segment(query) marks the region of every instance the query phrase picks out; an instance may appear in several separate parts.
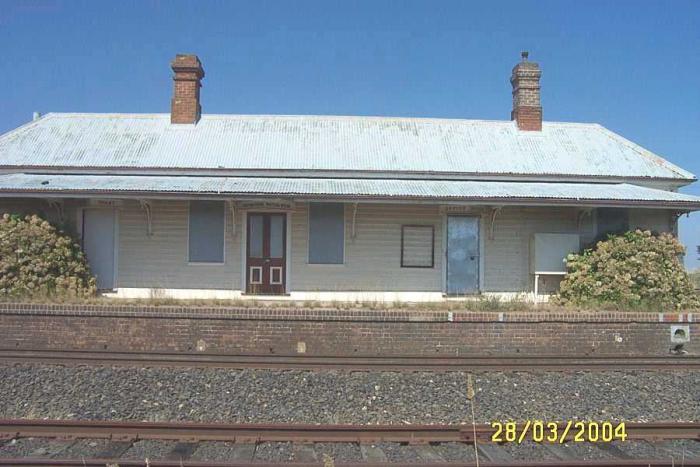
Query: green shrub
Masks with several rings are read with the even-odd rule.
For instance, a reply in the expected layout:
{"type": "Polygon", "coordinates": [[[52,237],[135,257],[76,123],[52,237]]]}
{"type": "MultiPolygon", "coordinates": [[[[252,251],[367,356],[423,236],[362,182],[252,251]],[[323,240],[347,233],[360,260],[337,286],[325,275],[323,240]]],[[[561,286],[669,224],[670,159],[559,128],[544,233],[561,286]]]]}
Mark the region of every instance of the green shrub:
{"type": "Polygon", "coordinates": [[[54,296],[83,297],[94,295],[96,288],[96,283],[90,272],[85,256],[80,247],[69,237],[44,220],[35,215],[26,217],[4,214],[0,221],[0,297],[31,297],[54,296]]]}
{"type": "Polygon", "coordinates": [[[678,309],[698,306],[698,298],[681,261],[684,249],[681,243],[672,235],[664,233],[657,236],[648,231],[638,230],[610,237],[606,240],[598,242],[593,248],[584,250],[581,254],[572,254],[567,257],[566,262],[568,272],[560,286],[559,301],[565,304],[585,305],[596,304],[612,304],[629,308],[673,307],[678,309]]]}

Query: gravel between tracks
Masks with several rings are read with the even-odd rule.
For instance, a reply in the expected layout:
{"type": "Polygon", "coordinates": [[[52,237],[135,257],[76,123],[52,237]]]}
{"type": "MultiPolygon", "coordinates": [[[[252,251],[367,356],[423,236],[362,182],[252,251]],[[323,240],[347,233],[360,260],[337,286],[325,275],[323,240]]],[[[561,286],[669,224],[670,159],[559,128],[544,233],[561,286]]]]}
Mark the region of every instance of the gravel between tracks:
{"type": "Polygon", "coordinates": [[[141,440],[134,443],[122,456],[122,458],[127,459],[161,458],[173,450],[177,442],[171,441],[141,440]]]}
{"type": "MultiPolygon", "coordinates": [[[[333,423],[458,423],[471,421],[465,373],[304,371],[298,370],[239,370],[204,368],[67,367],[35,364],[0,365],[0,417],[12,418],[112,419],[116,420],[333,423]]],[[[476,396],[476,421],[541,419],[550,420],[584,419],[642,421],[698,421],[700,417],[700,372],[684,371],[665,372],[639,371],[574,372],[480,372],[473,373],[476,396]]]]}
{"type": "Polygon", "coordinates": [[[286,442],[267,442],[258,444],[255,451],[255,460],[274,462],[285,462],[294,460],[293,453],[293,447],[292,443],[286,442]]]}

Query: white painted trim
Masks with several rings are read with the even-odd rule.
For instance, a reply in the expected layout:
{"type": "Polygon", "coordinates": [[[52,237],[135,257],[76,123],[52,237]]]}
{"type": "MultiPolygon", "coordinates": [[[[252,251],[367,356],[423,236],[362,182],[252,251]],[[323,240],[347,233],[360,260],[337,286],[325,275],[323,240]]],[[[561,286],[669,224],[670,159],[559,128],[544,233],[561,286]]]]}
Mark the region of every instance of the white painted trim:
{"type": "MultiPolygon", "coordinates": [[[[147,299],[152,297],[155,289],[158,298],[188,299],[225,299],[250,301],[319,302],[373,302],[392,303],[401,302],[405,303],[471,301],[478,300],[482,297],[495,297],[505,300],[515,300],[532,301],[532,294],[505,292],[490,292],[479,295],[475,295],[455,297],[445,297],[442,292],[413,292],[409,291],[399,292],[388,291],[364,292],[358,292],[308,291],[292,292],[286,295],[262,295],[242,294],[240,290],[212,289],[164,289],[142,288],[118,288],[116,292],[103,294],[108,297],[121,298],[138,298],[147,299]]],[[[540,295],[540,301],[548,301],[549,295],[540,295]]]]}
{"type": "Polygon", "coordinates": [[[305,203],[307,215],[306,232],[306,266],[331,267],[345,266],[347,262],[346,254],[347,246],[346,248],[347,232],[346,233],[347,226],[346,213],[347,202],[310,201],[305,203]],[[342,244],[343,248],[343,256],[342,263],[310,263],[310,203],[325,204],[342,204],[343,208],[343,217],[342,215],[343,223],[343,240],[342,244]]]}
{"type": "Polygon", "coordinates": [[[250,266],[247,271],[250,275],[250,284],[253,285],[259,285],[263,283],[263,270],[262,266],[250,266]],[[253,281],[254,276],[253,272],[256,270],[259,271],[259,281],[253,281]]]}
{"type": "Polygon", "coordinates": [[[270,285],[282,285],[283,283],[283,276],[284,272],[282,267],[278,266],[272,266],[269,268],[270,276],[269,281],[270,285]],[[279,281],[274,281],[274,271],[279,271],[279,281]]]}
{"type": "Polygon", "coordinates": [[[198,299],[222,299],[239,300],[243,298],[240,290],[220,289],[179,289],[157,288],[119,288],[113,293],[104,293],[103,296],[114,298],[128,298],[149,299],[153,297],[155,291],[155,297],[167,299],[181,299],[185,300],[198,299]]]}
{"type": "Polygon", "coordinates": [[[187,222],[186,249],[185,253],[186,257],[185,263],[189,266],[225,266],[226,262],[226,247],[227,243],[226,239],[227,235],[227,216],[226,214],[227,208],[225,200],[215,200],[218,201],[222,201],[223,207],[223,227],[224,231],[223,233],[222,256],[223,262],[194,262],[190,261],[189,253],[190,227],[190,220],[191,200],[189,200],[187,204],[187,222]]]}

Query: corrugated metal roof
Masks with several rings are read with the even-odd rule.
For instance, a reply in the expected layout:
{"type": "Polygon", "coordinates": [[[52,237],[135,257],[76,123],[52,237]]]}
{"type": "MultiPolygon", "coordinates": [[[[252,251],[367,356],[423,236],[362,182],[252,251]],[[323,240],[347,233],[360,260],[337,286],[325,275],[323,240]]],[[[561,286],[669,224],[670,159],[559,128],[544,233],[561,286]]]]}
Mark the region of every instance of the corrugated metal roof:
{"type": "Polygon", "coordinates": [[[278,178],[256,177],[181,177],[159,176],[71,175],[16,174],[0,175],[0,193],[18,194],[29,192],[39,192],[49,194],[94,194],[101,193],[132,194],[165,194],[245,196],[249,195],[303,197],[331,197],[344,198],[453,200],[476,201],[501,201],[505,204],[529,201],[557,204],[567,201],[573,204],[585,204],[589,202],[613,202],[632,205],[651,205],[658,204],[664,207],[681,207],[689,209],[700,209],[700,197],[626,184],[551,183],[479,181],[366,179],[278,178]]]}
{"type": "Polygon", "coordinates": [[[596,124],[544,123],[541,132],[520,132],[513,122],[365,117],[269,116],[228,116],[204,115],[197,125],[170,125],[169,114],[146,115],[111,114],[50,114],[0,137],[0,166],[41,167],[134,168],[325,171],[484,174],[561,175],[602,177],[692,179],[693,175],[596,124]]]}

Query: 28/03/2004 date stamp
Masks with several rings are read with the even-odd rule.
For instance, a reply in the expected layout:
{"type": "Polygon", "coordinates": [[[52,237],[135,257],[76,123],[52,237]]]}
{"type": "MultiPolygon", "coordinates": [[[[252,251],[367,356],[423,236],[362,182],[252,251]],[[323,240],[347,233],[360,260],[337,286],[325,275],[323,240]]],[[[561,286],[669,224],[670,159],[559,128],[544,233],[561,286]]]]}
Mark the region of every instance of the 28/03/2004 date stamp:
{"type": "Polygon", "coordinates": [[[494,430],[491,436],[491,441],[495,443],[522,443],[526,441],[557,443],[563,444],[567,439],[576,442],[589,442],[593,443],[600,442],[625,441],[627,437],[625,423],[587,421],[547,422],[540,420],[529,420],[524,423],[493,421],[490,426],[494,430]]]}

